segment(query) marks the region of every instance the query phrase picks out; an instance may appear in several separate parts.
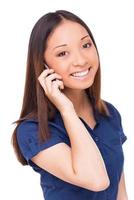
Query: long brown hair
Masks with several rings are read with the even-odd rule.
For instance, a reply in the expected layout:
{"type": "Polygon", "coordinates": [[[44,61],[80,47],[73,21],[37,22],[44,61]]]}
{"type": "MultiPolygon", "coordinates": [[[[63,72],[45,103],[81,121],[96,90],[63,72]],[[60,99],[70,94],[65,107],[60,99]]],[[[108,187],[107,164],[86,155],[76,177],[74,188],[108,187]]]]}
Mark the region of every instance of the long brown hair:
{"type": "MultiPolygon", "coordinates": [[[[38,78],[41,73],[44,69],[43,65],[44,61],[44,57],[43,57],[46,47],[47,38],[52,31],[61,23],[63,19],[71,20],[80,24],[86,29],[90,36],[95,46],[98,54],[97,47],[95,41],[91,32],[87,25],[76,15],[68,11],[62,10],[57,11],[48,13],[41,17],[37,22],[33,28],[30,38],[29,42],[27,60],[27,67],[25,84],[23,100],[22,107],[19,119],[12,124],[16,123],[17,125],[13,133],[11,141],[18,160],[18,161],[24,165],[28,164],[21,152],[17,140],[17,135],[16,137],[17,128],[22,121],[26,119],[34,119],[38,120],[39,130],[39,137],[41,142],[45,142],[50,136],[48,128],[48,120],[50,120],[54,117],[56,109],[52,103],[47,97],[43,89],[39,83],[38,78]]],[[[93,101],[95,109],[97,109],[99,113],[105,116],[109,116],[109,113],[105,103],[100,97],[101,89],[101,82],[100,61],[99,63],[99,67],[95,77],[93,85],[89,88],[85,90],[89,98],[95,100],[93,101]]],[[[98,56],[99,58],[99,53],[98,56]]]]}

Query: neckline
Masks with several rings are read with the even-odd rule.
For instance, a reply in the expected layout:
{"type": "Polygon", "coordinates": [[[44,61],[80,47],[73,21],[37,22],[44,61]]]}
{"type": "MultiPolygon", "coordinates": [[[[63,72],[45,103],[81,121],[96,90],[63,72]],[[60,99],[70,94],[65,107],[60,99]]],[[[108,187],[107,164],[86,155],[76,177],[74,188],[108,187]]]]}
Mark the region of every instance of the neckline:
{"type": "MultiPolygon", "coordinates": [[[[100,119],[101,117],[99,112],[97,112],[99,111],[95,109],[94,104],[93,107],[93,113],[96,123],[94,127],[92,129],[89,124],[88,126],[88,124],[82,117],[78,116],[78,117],[85,125],[88,129],[91,129],[89,130],[93,132],[96,128],[97,128],[100,123],[100,119]]],[[[61,118],[62,118],[60,113],[57,108],[57,114],[58,112],[61,118]]]]}
{"type": "Polygon", "coordinates": [[[99,124],[99,121],[95,119],[96,123],[94,127],[92,129],[83,118],[79,116],[79,118],[85,125],[85,126],[93,132],[99,124]]]}
{"type": "Polygon", "coordinates": [[[94,130],[95,132],[95,130],[99,124],[100,122],[100,114],[99,113],[95,108],[93,104],[93,112],[94,118],[96,122],[95,126],[92,128],[90,126],[82,117],[78,116],[88,129],[91,129],[89,130],[93,132],[94,130]]]}

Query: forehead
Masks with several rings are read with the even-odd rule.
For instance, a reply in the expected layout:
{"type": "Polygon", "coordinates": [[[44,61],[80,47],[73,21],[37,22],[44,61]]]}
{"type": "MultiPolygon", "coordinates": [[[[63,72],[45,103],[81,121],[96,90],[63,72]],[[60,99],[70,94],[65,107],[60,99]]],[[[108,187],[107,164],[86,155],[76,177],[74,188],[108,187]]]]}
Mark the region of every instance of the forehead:
{"type": "Polygon", "coordinates": [[[63,22],[62,20],[62,23],[58,25],[50,35],[48,39],[47,44],[51,46],[52,45],[65,43],[69,43],[73,41],[75,42],[76,41],[80,41],[81,38],[87,35],[89,35],[86,29],[80,24],[79,23],[68,20],[64,20],[63,22]]]}

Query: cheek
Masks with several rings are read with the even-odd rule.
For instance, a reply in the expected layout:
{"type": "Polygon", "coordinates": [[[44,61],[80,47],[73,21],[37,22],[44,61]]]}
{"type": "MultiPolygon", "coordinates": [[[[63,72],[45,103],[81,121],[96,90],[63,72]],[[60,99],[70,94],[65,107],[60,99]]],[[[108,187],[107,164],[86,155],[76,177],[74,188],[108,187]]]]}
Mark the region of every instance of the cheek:
{"type": "Polygon", "coordinates": [[[51,67],[53,68],[56,73],[61,75],[62,76],[68,76],[66,75],[70,72],[68,72],[69,66],[68,68],[69,65],[67,61],[61,59],[57,59],[56,57],[56,60],[53,56],[53,59],[51,56],[50,62],[49,62],[51,67]]]}
{"type": "Polygon", "coordinates": [[[69,73],[67,69],[69,68],[65,65],[65,60],[64,62],[60,60],[56,59],[55,58],[51,56],[51,58],[50,56],[48,60],[47,58],[47,62],[50,67],[50,68],[54,69],[55,73],[56,73],[62,76],[63,80],[66,79],[68,73],[69,73]]]}
{"type": "Polygon", "coordinates": [[[65,67],[65,63],[59,62],[54,62],[53,67],[53,68],[55,72],[56,73],[62,76],[63,79],[67,79],[66,78],[68,74],[69,73],[67,69],[68,69],[66,65],[65,67]]]}
{"type": "Polygon", "coordinates": [[[94,67],[98,68],[99,62],[99,58],[96,50],[92,51],[92,53],[90,54],[90,58],[89,58],[91,62],[91,65],[92,63],[94,67]]]}
{"type": "Polygon", "coordinates": [[[44,58],[47,64],[50,68],[54,69],[54,70],[57,74],[60,67],[60,64],[55,56],[56,55],[53,55],[49,50],[45,50],[47,51],[44,53],[44,58]]]}

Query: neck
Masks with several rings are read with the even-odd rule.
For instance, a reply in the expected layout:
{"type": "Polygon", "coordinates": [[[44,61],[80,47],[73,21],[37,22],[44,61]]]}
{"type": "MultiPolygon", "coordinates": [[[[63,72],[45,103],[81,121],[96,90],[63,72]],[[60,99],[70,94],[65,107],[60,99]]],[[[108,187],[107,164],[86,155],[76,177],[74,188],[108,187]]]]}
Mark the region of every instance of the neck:
{"type": "Polygon", "coordinates": [[[74,106],[75,110],[78,115],[80,115],[86,111],[87,111],[87,109],[91,108],[91,103],[85,91],[86,90],[69,90],[65,89],[64,92],[64,93],[72,102],[74,106]]]}

